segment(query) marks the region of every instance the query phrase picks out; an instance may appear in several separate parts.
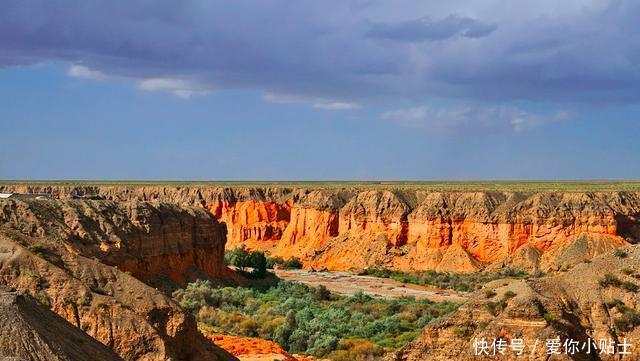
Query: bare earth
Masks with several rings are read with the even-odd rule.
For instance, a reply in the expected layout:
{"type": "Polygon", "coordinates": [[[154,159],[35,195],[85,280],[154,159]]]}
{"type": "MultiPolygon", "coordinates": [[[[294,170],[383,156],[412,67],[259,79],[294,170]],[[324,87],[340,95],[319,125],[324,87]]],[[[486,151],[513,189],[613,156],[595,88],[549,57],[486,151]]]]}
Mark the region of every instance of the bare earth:
{"type": "Polygon", "coordinates": [[[360,276],[351,274],[347,272],[312,272],[304,270],[275,270],[276,275],[280,278],[290,281],[303,283],[312,286],[324,285],[328,289],[333,292],[344,295],[352,295],[359,291],[374,297],[390,298],[411,297],[418,299],[429,299],[436,302],[445,301],[460,303],[466,301],[467,295],[463,293],[459,293],[449,290],[443,290],[410,284],[406,284],[390,279],[379,278],[370,276],[360,276]]]}

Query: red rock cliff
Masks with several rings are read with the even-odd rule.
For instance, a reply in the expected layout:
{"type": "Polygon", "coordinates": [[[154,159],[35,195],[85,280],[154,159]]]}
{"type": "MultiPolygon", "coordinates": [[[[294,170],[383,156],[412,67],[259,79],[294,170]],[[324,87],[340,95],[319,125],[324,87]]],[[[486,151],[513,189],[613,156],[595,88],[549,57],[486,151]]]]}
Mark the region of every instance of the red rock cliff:
{"type": "Polygon", "coordinates": [[[580,234],[609,236],[613,245],[624,241],[635,242],[640,238],[640,194],[635,192],[448,192],[379,190],[373,191],[313,189],[251,188],[112,186],[89,187],[12,187],[19,191],[51,192],[62,197],[71,194],[101,194],[109,199],[128,200],[157,200],[206,207],[229,228],[229,248],[242,244],[286,257],[300,257],[308,267],[336,269],[383,267],[404,270],[474,271],[490,264],[522,264],[516,257],[534,258],[529,264],[537,264],[542,253],[576,239],[580,234]]]}

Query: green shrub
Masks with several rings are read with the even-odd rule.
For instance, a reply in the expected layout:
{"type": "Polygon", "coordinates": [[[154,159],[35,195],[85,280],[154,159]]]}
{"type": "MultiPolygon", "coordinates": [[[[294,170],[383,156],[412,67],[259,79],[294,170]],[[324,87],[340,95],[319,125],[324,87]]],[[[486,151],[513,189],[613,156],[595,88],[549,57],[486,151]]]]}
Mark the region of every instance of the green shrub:
{"type": "Polygon", "coordinates": [[[267,274],[267,268],[269,268],[269,261],[262,251],[253,251],[249,252],[244,245],[242,246],[225,252],[225,265],[237,267],[240,272],[245,272],[247,268],[252,268],[251,276],[258,278],[264,278],[267,274]]]}
{"type": "Polygon", "coordinates": [[[490,301],[485,304],[486,308],[491,315],[496,316],[500,314],[500,313],[506,305],[505,304],[501,302],[496,302],[490,301]]]}
{"type": "Polygon", "coordinates": [[[303,266],[301,262],[296,256],[285,261],[283,265],[285,269],[301,269],[303,266]]]}
{"type": "Polygon", "coordinates": [[[37,302],[43,306],[48,307],[50,307],[51,306],[49,298],[44,294],[42,293],[38,294],[37,294],[35,298],[36,298],[37,302]]]}
{"type": "Polygon", "coordinates": [[[620,269],[620,272],[625,275],[632,275],[634,273],[634,269],[632,267],[628,267],[628,266],[620,269]]]}
{"type": "Polygon", "coordinates": [[[629,255],[628,254],[624,249],[619,248],[614,251],[614,256],[618,257],[619,258],[625,258],[629,255]]]}
{"type": "Polygon", "coordinates": [[[103,295],[110,295],[110,292],[106,289],[99,286],[93,286],[89,288],[94,292],[103,295]]]}
{"type": "Polygon", "coordinates": [[[85,298],[81,298],[75,303],[79,306],[89,306],[91,302],[87,299],[85,298]]]}
{"type": "Polygon", "coordinates": [[[615,287],[624,289],[631,292],[638,292],[640,288],[637,284],[629,281],[622,281],[614,275],[610,273],[606,273],[603,278],[599,281],[599,285],[604,288],[611,287],[615,287]]]}
{"type": "Polygon", "coordinates": [[[35,245],[28,248],[33,253],[37,255],[42,256],[45,254],[46,250],[47,249],[42,246],[38,245],[35,245]]]}
{"type": "Polygon", "coordinates": [[[242,246],[225,252],[225,264],[229,266],[233,266],[237,267],[240,271],[244,271],[248,267],[250,266],[250,253],[243,244],[242,246]]]}
{"type": "Polygon", "coordinates": [[[361,292],[349,297],[332,294],[323,287],[316,288],[281,280],[277,285],[266,288],[220,288],[207,281],[196,281],[173,293],[173,298],[183,307],[191,312],[203,327],[221,333],[264,338],[278,343],[291,352],[304,353],[323,358],[350,360],[359,360],[368,355],[380,356],[387,349],[397,349],[414,339],[427,324],[438,320],[454,311],[458,305],[452,303],[406,298],[391,300],[373,298],[361,292]]]}
{"type": "Polygon", "coordinates": [[[610,287],[611,286],[616,287],[620,287],[622,283],[619,278],[614,275],[610,273],[606,273],[603,277],[599,282],[599,285],[604,288],[610,287]]]}
{"type": "Polygon", "coordinates": [[[622,316],[614,319],[614,324],[616,328],[624,332],[628,332],[633,330],[636,326],[640,325],[640,312],[633,310],[629,309],[624,312],[622,316]]]}
{"type": "Polygon", "coordinates": [[[568,262],[564,262],[559,269],[560,272],[566,272],[571,268],[571,264],[568,262]]]}
{"type": "Polygon", "coordinates": [[[623,281],[621,285],[620,286],[621,288],[631,292],[638,292],[639,288],[640,287],[636,284],[632,282],[628,281],[623,281]]]}
{"type": "Polygon", "coordinates": [[[486,289],[484,292],[485,298],[491,298],[495,297],[497,293],[493,290],[489,289],[486,289]]]}
{"type": "Polygon", "coordinates": [[[552,313],[546,313],[543,315],[543,319],[548,322],[546,323],[553,324],[558,323],[560,319],[560,316],[557,315],[552,313]]]}
{"type": "Polygon", "coordinates": [[[451,329],[453,334],[457,336],[463,336],[467,335],[469,331],[467,327],[455,327],[451,329]]]}
{"type": "Polygon", "coordinates": [[[521,271],[517,271],[512,269],[506,269],[495,272],[480,272],[468,274],[442,273],[434,271],[430,271],[407,273],[385,269],[366,269],[362,274],[382,278],[390,278],[403,283],[418,284],[428,286],[433,286],[442,289],[451,289],[464,292],[470,292],[484,284],[502,278],[522,278],[539,277],[543,275],[542,273],[533,276],[521,271]]]}
{"type": "Polygon", "coordinates": [[[503,296],[506,299],[512,298],[516,296],[517,294],[514,292],[510,290],[508,291],[506,291],[503,296]]]}
{"type": "Polygon", "coordinates": [[[284,260],[283,258],[278,256],[279,257],[268,257],[267,260],[267,267],[268,269],[272,269],[277,265],[283,265],[285,261],[284,260]]]}

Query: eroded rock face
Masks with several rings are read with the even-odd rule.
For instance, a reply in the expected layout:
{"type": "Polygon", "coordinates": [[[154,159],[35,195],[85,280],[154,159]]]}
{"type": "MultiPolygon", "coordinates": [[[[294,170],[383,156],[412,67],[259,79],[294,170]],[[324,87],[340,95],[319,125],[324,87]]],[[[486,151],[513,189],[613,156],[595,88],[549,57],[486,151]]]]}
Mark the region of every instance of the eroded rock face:
{"type": "Polygon", "coordinates": [[[93,360],[98,361],[113,361],[122,360],[118,355],[45,307],[39,304],[30,296],[11,291],[0,289],[0,359],[26,360],[77,361],[93,360]]]}
{"type": "Polygon", "coordinates": [[[236,359],[207,341],[198,331],[194,319],[167,296],[141,281],[163,275],[171,278],[176,282],[183,282],[201,276],[224,279],[234,274],[223,266],[224,242],[224,227],[208,212],[202,209],[168,204],[140,202],[32,200],[25,201],[2,200],[0,204],[0,283],[31,295],[45,306],[114,351],[125,360],[231,360],[236,359]]]}
{"type": "MultiPolygon", "coordinates": [[[[125,200],[157,200],[185,205],[194,205],[207,208],[228,228],[228,249],[243,245],[253,249],[266,250],[277,256],[301,258],[306,267],[340,270],[370,267],[386,267],[405,271],[434,269],[445,271],[472,272],[490,265],[515,265],[531,270],[557,265],[546,259],[541,266],[541,254],[581,235],[602,235],[604,240],[617,246],[640,239],[640,192],[461,192],[397,191],[385,190],[373,191],[270,188],[246,188],[111,186],[87,187],[41,186],[37,187],[3,186],[0,191],[47,192],[63,197],[73,194],[100,194],[108,199],[125,200]]],[[[606,250],[608,246],[600,245],[593,250],[606,250]]]]}
{"type": "Polygon", "coordinates": [[[573,266],[570,270],[539,279],[522,280],[508,279],[493,281],[472,295],[471,299],[447,319],[427,327],[419,338],[402,349],[387,356],[386,361],[431,361],[492,359],[499,360],[640,360],[640,350],[637,341],[640,336],[640,324],[632,327],[623,326],[619,323],[625,316],[640,310],[640,295],[631,289],[618,286],[603,286],[601,282],[607,272],[621,281],[637,285],[640,268],[640,245],[626,247],[627,256],[621,257],[609,252],[597,257],[590,261],[573,266]],[[479,356],[473,343],[483,339],[491,343],[497,339],[504,340],[510,346],[513,339],[523,339],[526,346],[523,355],[518,356],[508,347],[504,355],[479,356]],[[551,356],[547,355],[546,341],[558,337],[563,341],[572,340],[579,342],[580,348],[591,339],[596,344],[589,355],[584,348],[573,354],[568,354],[560,347],[561,354],[551,356]],[[616,353],[612,354],[595,347],[600,347],[600,340],[613,342],[616,353]],[[619,346],[625,338],[632,346],[627,349],[629,355],[621,355],[619,346]],[[534,348],[537,339],[539,344],[534,348]]]}

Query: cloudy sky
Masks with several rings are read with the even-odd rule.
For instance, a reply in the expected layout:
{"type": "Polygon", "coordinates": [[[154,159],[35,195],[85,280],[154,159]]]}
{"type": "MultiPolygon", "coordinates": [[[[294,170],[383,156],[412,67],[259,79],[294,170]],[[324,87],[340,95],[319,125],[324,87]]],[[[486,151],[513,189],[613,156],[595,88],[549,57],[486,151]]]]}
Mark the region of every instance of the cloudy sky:
{"type": "Polygon", "coordinates": [[[151,179],[242,180],[411,179],[527,179],[640,178],[640,27],[640,2],[631,0],[506,0],[428,1],[326,0],[132,1],[0,0],[0,179],[151,179]]]}

